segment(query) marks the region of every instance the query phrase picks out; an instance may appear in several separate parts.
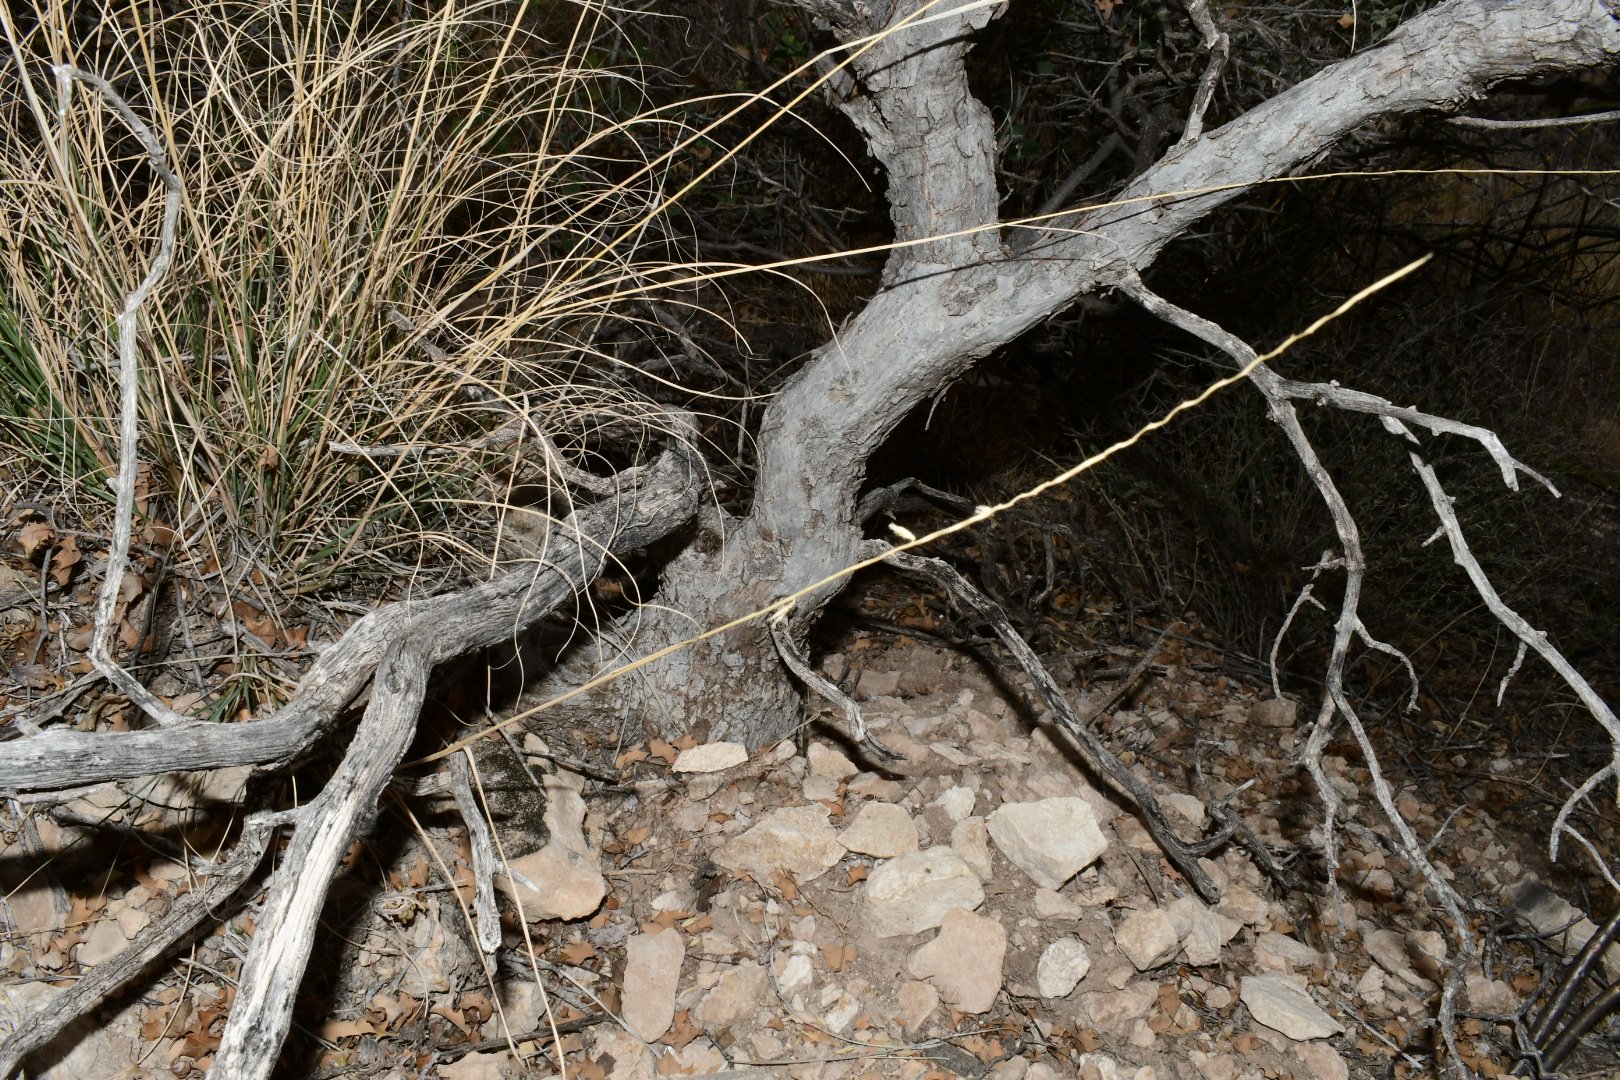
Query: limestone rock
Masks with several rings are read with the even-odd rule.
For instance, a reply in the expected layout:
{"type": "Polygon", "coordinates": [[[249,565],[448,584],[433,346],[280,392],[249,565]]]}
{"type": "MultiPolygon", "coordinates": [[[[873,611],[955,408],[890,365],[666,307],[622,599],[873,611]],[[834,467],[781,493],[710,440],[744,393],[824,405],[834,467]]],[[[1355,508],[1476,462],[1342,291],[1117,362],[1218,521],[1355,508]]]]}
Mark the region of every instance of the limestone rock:
{"type": "Polygon", "coordinates": [[[866,803],[856,814],[852,824],[838,837],[841,844],[850,851],[880,858],[891,858],[917,851],[919,843],[917,827],[904,807],[889,803],[866,803]]]}
{"type": "Polygon", "coordinates": [[[1240,981],[1240,998],[1256,1021],[1297,1041],[1323,1038],[1341,1032],[1343,1028],[1317,1005],[1300,983],[1290,977],[1275,974],[1244,976],[1240,981]]]}
{"type": "Polygon", "coordinates": [[[993,1005],[1001,987],[1003,962],[1007,944],[1006,932],[998,921],[961,908],[945,911],[938,936],[915,952],[907,962],[911,974],[933,983],[946,1003],[963,1013],[976,1014],[988,1011],[993,1005]]]}
{"type": "Polygon", "coordinates": [[[934,802],[952,822],[958,822],[971,815],[978,797],[971,789],[958,785],[946,789],[934,802]]]}
{"type": "Polygon", "coordinates": [[[908,980],[901,985],[897,995],[897,1002],[901,1010],[905,1033],[914,1034],[938,1006],[940,999],[938,991],[929,983],[919,980],[908,980]]]}
{"type": "Polygon", "coordinates": [[[844,780],[856,775],[859,770],[849,758],[840,752],[819,742],[812,742],[808,748],[807,753],[809,768],[812,775],[827,777],[836,780],[844,780]]]}
{"type": "Polygon", "coordinates": [[[1175,927],[1188,963],[1196,967],[1213,965],[1219,962],[1221,949],[1242,928],[1240,923],[1208,907],[1192,896],[1184,896],[1173,901],[1166,910],[1175,927]]]}
{"type": "Polygon", "coordinates": [[[693,747],[680,753],[671,767],[674,773],[713,773],[735,767],[747,762],[747,750],[741,744],[733,742],[715,742],[693,747]]]}
{"type": "Polygon", "coordinates": [[[1146,980],[1137,980],[1127,984],[1117,991],[1084,993],[1081,997],[1082,1021],[1102,1033],[1118,1036],[1128,1033],[1136,1021],[1148,1016],[1159,996],[1157,986],[1146,980]]]}
{"type": "Polygon", "coordinates": [[[1078,797],[1059,797],[1034,802],[1004,804],[988,817],[987,824],[991,838],[1004,855],[1039,885],[1055,890],[1099,857],[1108,846],[1098,826],[1095,813],[1089,803],[1078,797]]]}
{"type": "Polygon", "coordinates": [[[1072,992],[1090,968],[1090,958],[1083,942],[1075,937],[1065,937],[1052,942],[1043,952],[1037,964],[1037,990],[1043,998],[1053,999],[1065,997],[1072,992]]]}
{"type": "Polygon", "coordinates": [[[1164,963],[1174,956],[1180,944],[1174,922],[1165,910],[1155,908],[1134,913],[1126,917],[1115,930],[1115,943],[1138,971],[1145,971],[1164,963]]]}
{"type": "Polygon", "coordinates": [[[1257,702],[1251,709],[1250,718],[1257,726],[1277,728],[1293,728],[1297,725],[1298,703],[1285,698],[1273,698],[1257,702]]]}
{"type": "Polygon", "coordinates": [[[715,861],[726,868],[751,874],[757,880],[768,883],[775,872],[784,872],[800,883],[813,880],[837,863],[845,851],[828,821],[828,810],[819,804],[774,810],[750,828],[724,845],[715,855],[715,861]]]}
{"type": "Polygon", "coordinates": [[[722,974],[718,982],[703,998],[693,1012],[693,1018],[706,1029],[717,1030],[724,1029],[757,1011],[761,1002],[770,996],[768,974],[761,964],[753,962],[742,962],[722,974]]]}
{"type": "Polygon", "coordinates": [[[1322,1042],[1306,1042],[1292,1047],[1292,1052],[1306,1067],[1309,1075],[1318,1080],[1348,1080],[1349,1070],[1347,1062],[1332,1046],[1322,1042]]]}
{"type": "Polygon", "coordinates": [[[951,846],[983,881],[988,881],[993,873],[989,844],[989,834],[985,819],[977,816],[970,816],[957,821],[952,826],[950,841],[951,846]]]}
{"type": "Polygon", "coordinates": [[[1290,936],[1268,931],[1259,935],[1254,944],[1256,961],[1266,971],[1286,973],[1301,970],[1308,970],[1323,960],[1322,956],[1314,949],[1290,936]]]}
{"type": "Polygon", "coordinates": [[[587,804],[571,780],[548,777],[545,784],[547,799],[544,820],[550,839],[544,847],[507,863],[512,875],[496,873],[495,886],[514,900],[528,920],[577,919],[593,914],[607,893],[607,883],[601,873],[597,853],[583,835],[587,804]]]}
{"type": "Polygon", "coordinates": [[[675,1013],[675,1000],[684,948],[681,935],[673,929],[666,929],[654,934],[635,934],[626,940],[626,964],[622,994],[622,1015],[627,1027],[640,1038],[648,1042],[656,1041],[669,1029],[675,1013]]]}
{"type": "Polygon", "coordinates": [[[938,846],[922,851],[901,856],[875,868],[865,883],[866,926],[877,937],[887,937],[916,933],[939,926],[949,910],[977,908],[984,901],[984,893],[979,880],[967,863],[949,847],[938,846]]]}
{"type": "Polygon", "coordinates": [[[1034,910],[1038,919],[1079,919],[1082,914],[1081,908],[1068,898],[1051,889],[1038,888],[1034,895],[1034,910]]]}
{"type": "Polygon", "coordinates": [[[1436,988],[1435,984],[1417,973],[1408,955],[1405,937],[1395,930],[1380,929],[1367,934],[1363,941],[1366,952],[1383,969],[1411,988],[1427,992],[1436,988]]]}

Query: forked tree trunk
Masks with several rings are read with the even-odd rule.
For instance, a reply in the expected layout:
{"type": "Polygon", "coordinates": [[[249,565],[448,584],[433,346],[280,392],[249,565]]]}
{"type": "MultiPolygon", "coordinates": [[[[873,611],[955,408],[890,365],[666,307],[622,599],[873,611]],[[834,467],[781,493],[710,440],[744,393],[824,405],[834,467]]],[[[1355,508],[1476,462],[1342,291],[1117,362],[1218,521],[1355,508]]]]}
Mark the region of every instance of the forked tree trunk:
{"type": "MultiPolygon", "coordinates": [[[[964,62],[968,36],[1002,9],[985,6],[950,13],[951,2],[800,0],[846,42],[869,40],[832,87],[887,171],[897,245],[884,272],[882,292],[790,381],[768,411],[760,436],[760,465],[751,514],[707,531],[665,569],[658,609],[635,618],[641,655],[735,619],[818,582],[854,561],[861,530],[854,513],[868,458],[904,417],[986,355],[1077,300],[1149,265],[1165,246],[1205,214],[1256,184],[1298,170],[1362,123],[1386,114],[1460,107],[1499,79],[1610,64],[1620,53],[1615,4],[1597,0],[1451,0],[1408,22],[1373,49],[1338,63],[1218,129],[1178,143],[1108,206],[1042,225],[1042,232],[998,228],[993,131],[988,112],[969,92],[964,62]]],[[[755,746],[779,739],[796,726],[798,695],[760,619],[662,658],[615,686],[615,711],[650,732],[736,739],[755,746]]],[[[799,604],[807,621],[843,586],[839,580],[799,604]]]]}

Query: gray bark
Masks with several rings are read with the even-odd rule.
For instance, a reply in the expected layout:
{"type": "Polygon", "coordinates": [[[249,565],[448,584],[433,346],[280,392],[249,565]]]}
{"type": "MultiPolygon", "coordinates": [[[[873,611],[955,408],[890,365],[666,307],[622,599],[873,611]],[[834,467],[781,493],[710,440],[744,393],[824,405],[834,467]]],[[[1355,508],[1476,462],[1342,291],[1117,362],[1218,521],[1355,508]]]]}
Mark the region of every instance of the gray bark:
{"type": "MultiPolygon", "coordinates": [[[[672,607],[640,624],[646,652],[736,618],[826,578],[853,561],[861,537],[855,509],[868,458],[905,416],[988,354],[1091,292],[1113,286],[1149,265],[1199,219],[1253,187],[1303,168],[1360,125],[1390,114],[1457,109],[1503,79],[1611,64],[1620,53],[1616,5],[1602,0],[1451,0],[1408,22],[1374,48],[1336,64],[1217,129],[1179,143],[1108,205],[1030,227],[1008,228],[998,221],[991,126],[985,109],[967,92],[964,37],[990,17],[988,7],[950,15],[928,8],[929,22],[884,37],[852,61],[841,102],[889,174],[888,196],[897,236],[878,296],[790,380],[766,413],[759,439],[760,461],[752,513],[711,530],[708,543],[689,548],[667,568],[659,601],[672,607]]],[[[779,739],[796,724],[795,695],[775,661],[767,630],[758,620],[646,666],[619,704],[622,717],[664,734],[686,730],[758,745],[779,739]]],[[[872,4],[851,0],[800,0],[847,42],[905,23],[927,5],[917,0],[872,4]]],[[[843,586],[840,578],[800,604],[808,618],[843,586]]]]}

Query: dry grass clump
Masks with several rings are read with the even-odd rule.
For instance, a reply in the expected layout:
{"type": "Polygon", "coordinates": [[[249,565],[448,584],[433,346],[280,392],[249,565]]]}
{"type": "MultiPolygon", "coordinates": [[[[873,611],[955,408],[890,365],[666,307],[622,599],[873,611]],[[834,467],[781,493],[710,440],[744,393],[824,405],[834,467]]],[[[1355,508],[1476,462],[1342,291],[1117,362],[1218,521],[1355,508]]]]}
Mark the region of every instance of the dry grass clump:
{"type": "Polygon", "coordinates": [[[95,93],[60,97],[51,66],[67,64],[104,76],[161,139],[186,190],[172,270],[144,310],[141,344],[142,511],[223,564],[253,564],[289,590],[317,589],[341,575],[451,563],[470,569],[489,546],[466,531],[496,523],[489,506],[510,483],[490,470],[528,444],[544,454],[589,452],[605,424],[633,442],[658,426],[658,415],[593,347],[593,328],[624,295],[644,295],[679,262],[658,235],[659,178],[638,153],[638,120],[636,83],[606,67],[608,26],[598,5],[546,5],[543,22],[529,6],[480,1],[412,8],[207,1],[100,8],[46,1],[0,13],[8,44],[0,106],[0,466],[36,494],[86,508],[105,501],[116,456],[117,370],[113,316],[150,265],[165,196],[139,145],[95,93]]]}

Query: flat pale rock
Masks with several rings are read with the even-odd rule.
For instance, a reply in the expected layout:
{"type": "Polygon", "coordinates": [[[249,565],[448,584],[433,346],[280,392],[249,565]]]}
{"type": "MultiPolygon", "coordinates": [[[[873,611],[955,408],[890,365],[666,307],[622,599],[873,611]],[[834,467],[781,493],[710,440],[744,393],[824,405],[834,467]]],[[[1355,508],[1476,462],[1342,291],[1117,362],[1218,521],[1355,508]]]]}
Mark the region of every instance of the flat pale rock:
{"type": "Polygon", "coordinates": [[[901,984],[897,997],[897,1003],[900,1007],[904,1025],[904,1031],[908,1034],[914,1034],[938,1006],[940,999],[938,991],[929,983],[919,980],[908,980],[901,984]]]}
{"type": "Polygon", "coordinates": [[[1007,933],[998,921],[961,908],[953,908],[945,913],[938,936],[915,952],[908,961],[908,970],[916,977],[928,980],[937,988],[942,999],[959,1012],[970,1014],[985,1013],[993,1006],[1001,988],[1003,962],[1007,945],[1007,933]]]}
{"type": "Polygon", "coordinates": [[[1217,910],[1240,923],[1257,928],[1268,928],[1270,924],[1270,904],[1244,885],[1234,883],[1227,887],[1218,905],[1217,910]]]}
{"type": "Polygon", "coordinates": [[[951,846],[984,882],[990,880],[993,873],[989,843],[988,829],[984,817],[970,816],[957,821],[952,825],[950,841],[951,846]]]}
{"type": "Polygon", "coordinates": [[[780,870],[802,884],[822,875],[843,857],[845,852],[828,820],[828,809],[820,804],[773,810],[750,828],[724,845],[714,856],[718,864],[732,870],[746,872],[765,884],[780,870]]]}
{"type": "Polygon", "coordinates": [[[718,772],[738,766],[748,761],[746,747],[734,742],[713,742],[689,748],[680,752],[672,766],[672,772],[700,774],[718,772]]]}
{"type": "Polygon", "coordinates": [[[770,994],[768,973],[760,963],[744,961],[726,971],[693,1011],[693,1018],[706,1029],[719,1030],[729,1027],[745,1017],[753,1015],[770,994]]]}
{"type": "Polygon", "coordinates": [[[573,920],[592,915],[608,892],[595,849],[585,840],[583,826],[586,815],[586,802],[571,782],[558,778],[546,778],[547,802],[543,820],[550,838],[544,848],[510,861],[511,875],[499,872],[495,877],[496,888],[507,894],[530,921],[554,919],[573,920]]]}
{"type": "Polygon", "coordinates": [[[1164,964],[1176,955],[1181,943],[1174,922],[1166,911],[1156,908],[1134,913],[1126,917],[1114,931],[1115,943],[1139,972],[1164,964]]]}
{"type": "Polygon", "coordinates": [[[838,838],[849,851],[881,858],[892,858],[918,851],[918,830],[910,815],[903,807],[889,803],[866,803],[856,814],[852,823],[838,838]]]}
{"type": "Polygon", "coordinates": [[[1298,702],[1283,698],[1272,698],[1255,703],[1250,712],[1250,720],[1258,726],[1278,728],[1294,728],[1297,722],[1298,702]]]}
{"type": "Polygon", "coordinates": [[[947,912],[956,909],[974,909],[984,902],[985,895],[978,877],[964,860],[949,847],[936,846],[923,851],[904,855],[876,867],[865,882],[864,916],[867,929],[877,937],[888,937],[917,933],[940,926],[947,912]]]}
{"type": "Polygon", "coordinates": [[[812,775],[825,777],[835,780],[844,780],[856,775],[859,770],[849,758],[840,752],[819,742],[811,742],[807,751],[809,770],[812,775]]]}
{"type": "Polygon", "coordinates": [[[1099,857],[1107,847],[1091,805],[1082,798],[1060,797],[1031,802],[1005,804],[988,816],[987,823],[991,838],[1004,855],[1039,885],[1055,890],[1099,857]]]}
{"type": "Polygon", "coordinates": [[[634,934],[626,940],[626,964],[622,994],[622,1015],[627,1027],[646,1042],[655,1042],[668,1030],[674,1018],[676,994],[684,951],[681,935],[673,929],[665,929],[655,934],[634,934]]]}
{"type": "Polygon", "coordinates": [[[1194,967],[1210,966],[1219,962],[1222,947],[1242,929],[1242,925],[1235,920],[1208,907],[1192,896],[1184,896],[1172,901],[1166,910],[1175,925],[1187,962],[1194,967]]]}
{"type": "Polygon", "coordinates": [[[1118,1036],[1127,1034],[1136,1022],[1147,1018],[1159,998],[1157,985],[1145,980],[1136,980],[1113,992],[1089,992],[1081,995],[1081,1009],[1085,1023],[1103,1033],[1118,1036]]]}
{"type": "Polygon", "coordinates": [[[1303,986],[1290,977],[1274,974],[1243,976],[1240,981],[1240,998],[1256,1021],[1297,1041],[1325,1038],[1343,1031],[1343,1027],[1317,1005],[1303,986]]]}
{"type": "Polygon", "coordinates": [[[504,873],[496,875],[496,887],[516,901],[529,921],[582,919],[595,912],[606,895],[607,883],[601,873],[594,853],[572,849],[565,845],[553,843],[537,851],[510,861],[511,879],[504,873]]]}
{"type": "Polygon", "coordinates": [[[1080,906],[1061,894],[1051,889],[1038,888],[1034,894],[1034,908],[1037,919],[1080,919],[1082,912],[1080,906]]]}
{"type": "Polygon", "coordinates": [[[934,802],[952,822],[960,821],[971,815],[976,804],[977,796],[972,790],[964,786],[956,785],[944,791],[934,802]]]}
{"type": "Polygon", "coordinates": [[[1436,989],[1435,984],[1418,973],[1413,966],[1409,955],[1405,936],[1395,930],[1379,929],[1365,935],[1363,941],[1364,950],[1387,972],[1411,988],[1426,992],[1436,989]]]}
{"type": "Polygon", "coordinates": [[[1323,1042],[1298,1043],[1291,1051],[1308,1069],[1308,1074],[1316,1080],[1348,1080],[1349,1074],[1348,1064],[1335,1048],[1323,1042]]]}
{"type": "Polygon", "coordinates": [[[1091,960],[1083,942],[1075,937],[1065,937],[1052,942],[1042,953],[1037,964],[1037,989],[1041,997],[1049,999],[1063,998],[1073,991],[1090,969],[1091,960]]]}
{"type": "Polygon", "coordinates": [[[1257,963],[1265,970],[1284,973],[1309,969],[1323,960],[1322,956],[1314,949],[1290,936],[1269,931],[1259,935],[1254,942],[1254,950],[1257,963]]]}

